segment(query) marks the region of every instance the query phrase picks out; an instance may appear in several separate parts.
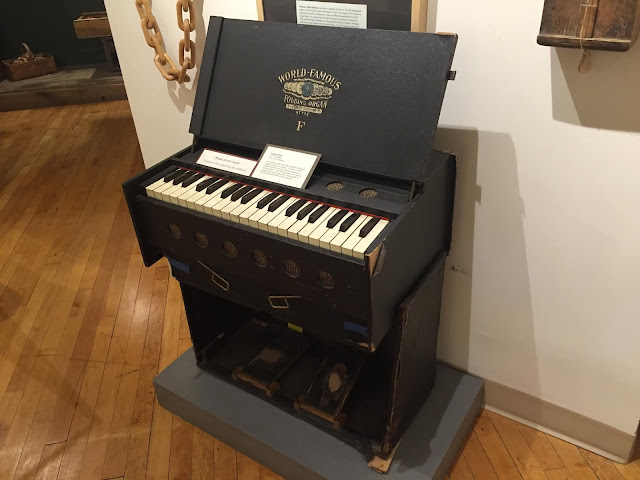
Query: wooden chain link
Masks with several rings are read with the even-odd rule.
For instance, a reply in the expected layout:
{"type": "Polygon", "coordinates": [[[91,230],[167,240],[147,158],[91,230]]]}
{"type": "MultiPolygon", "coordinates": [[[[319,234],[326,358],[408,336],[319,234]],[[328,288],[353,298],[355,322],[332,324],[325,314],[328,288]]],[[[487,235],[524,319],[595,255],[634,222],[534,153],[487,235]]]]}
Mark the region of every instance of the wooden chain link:
{"type": "Polygon", "coordinates": [[[195,11],[192,0],[178,0],[176,6],[178,27],[184,32],[184,38],[179,41],[179,68],[163,48],[163,39],[156,19],[152,12],[149,0],[135,0],[138,13],[140,17],[143,34],[148,45],[155,50],[154,62],[163,77],[168,81],[176,81],[180,84],[191,81],[186,71],[196,67],[196,43],[189,37],[196,27],[195,11]],[[183,12],[189,12],[189,18],[183,18],[183,12]],[[191,56],[186,56],[186,51],[191,56]]]}

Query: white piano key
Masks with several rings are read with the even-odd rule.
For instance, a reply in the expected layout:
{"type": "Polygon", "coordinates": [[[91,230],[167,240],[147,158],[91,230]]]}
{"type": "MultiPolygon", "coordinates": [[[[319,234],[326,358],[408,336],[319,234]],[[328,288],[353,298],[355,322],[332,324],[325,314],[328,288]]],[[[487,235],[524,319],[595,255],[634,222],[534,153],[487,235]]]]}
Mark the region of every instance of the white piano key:
{"type": "Polygon", "coordinates": [[[190,190],[191,186],[184,187],[181,183],[177,185],[179,188],[174,190],[169,193],[168,194],[170,203],[177,205],[179,204],[179,197],[184,193],[189,190],[190,190]]]}
{"type": "Polygon", "coordinates": [[[220,210],[221,216],[223,218],[230,220],[230,212],[234,210],[240,205],[241,205],[240,200],[240,198],[234,201],[229,196],[229,203],[220,210]]]}
{"type": "MultiPolygon", "coordinates": [[[[276,215],[272,219],[268,221],[267,229],[271,233],[277,234],[277,229],[278,225],[288,218],[285,214],[287,208],[297,201],[298,199],[291,197],[279,208],[275,211],[276,215]]],[[[265,219],[263,218],[261,222],[265,219]]]]}
{"type": "MultiPolygon", "coordinates": [[[[171,203],[184,206],[185,205],[180,203],[180,197],[181,197],[186,194],[189,193],[189,197],[191,195],[191,191],[195,188],[193,183],[192,184],[185,187],[184,186],[178,190],[177,190],[171,194],[171,203]]],[[[199,181],[195,181],[194,183],[199,183],[199,181]]]]}
{"type": "Polygon", "coordinates": [[[144,188],[147,194],[148,198],[149,197],[155,198],[154,190],[159,187],[165,184],[164,180],[164,176],[162,178],[144,188]]]}
{"type": "Polygon", "coordinates": [[[220,197],[221,192],[217,192],[212,199],[204,205],[204,212],[217,217],[221,217],[220,210],[230,202],[230,198],[228,197],[224,199],[220,197]]]}
{"type": "Polygon", "coordinates": [[[333,228],[325,230],[327,231],[319,240],[319,246],[328,250],[331,250],[331,242],[337,235],[341,233],[339,227],[342,222],[348,218],[348,214],[342,218],[333,228]]]}
{"type": "MultiPolygon", "coordinates": [[[[223,185],[213,192],[211,193],[206,193],[207,188],[204,190],[205,194],[198,199],[194,201],[195,209],[198,211],[205,213],[204,206],[215,198],[221,199],[219,196],[221,192],[225,187],[223,185]]],[[[224,185],[230,185],[228,183],[224,185]]]]}
{"type": "Polygon", "coordinates": [[[172,203],[169,195],[181,188],[182,188],[182,183],[191,172],[185,170],[175,178],[168,182],[168,187],[163,189],[161,188],[156,191],[158,199],[164,201],[168,203],[172,203]],[[174,182],[179,179],[181,179],[179,183],[174,182]]]}
{"type": "MultiPolygon", "coordinates": [[[[309,234],[309,243],[316,246],[320,246],[320,239],[330,230],[327,226],[327,223],[331,217],[337,213],[341,209],[336,207],[331,207],[328,212],[330,212],[329,216],[325,218],[311,234],[309,234]]],[[[337,225],[334,229],[338,231],[337,225]]],[[[318,224],[320,221],[318,219],[318,224]]]]}
{"type": "Polygon", "coordinates": [[[369,247],[376,239],[385,227],[389,224],[389,220],[380,220],[367,236],[361,239],[358,243],[353,249],[353,256],[359,258],[364,259],[366,251],[369,247]]]}
{"type": "Polygon", "coordinates": [[[310,214],[314,212],[312,211],[303,218],[304,219],[298,220],[288,229],[288,237],[294,240],[298,240],[299,232],[304,228],[309,225],[309,220],[310,214]]]}
{"type": "Polygon", "coordinates": [[[214,192],[213,194],[208,194],[207,195],[206,190],[204,195],[198,199],[194,201],[195,210],[205,213],[204,206],[208,203],[215,197],[218,192],[214,192]]]}
{"type": "Polygon", "coordinates": [[[288,217],[284,218],[284,219],[277,227],[277,231],[275,232],[279,235],[284,237],[288,237],[288,232],[291,227],[298,221],[296,217],[297,212],[288,217]]]}
{"type": "Polygon", "coordinates": [[[341,253],[346,255],[353,256],[353,249],[364,237],[360,237],[360,232],[367,224],[373,217],[365,216],[365,219],[362,223],[341,246],[341,253]]]}
{"type": "MultiPolygon", "coordinates": [[[[256,224],[258,229],[265,231],[269,230],[268,226],[271,221],[279,215],[283,208],[287,208],[293,199],[294,198],[289,197],[279,208],[272,212],[268,212],[268,206],[265,206],[266,213],[256,220],[255,224],[256,224]]],[[[279,197],[273,201],[278,201],[279,197]]]]}
{"type": "Polygon", "coordinates": [[[259,200],[265,193],[265,191],[262,191],[255,197],[245,204],[240,203],[236,208],[229,213],[230,220],[237,223],[241,223],[240,217],[243,213],[256,204],[259,200]]]}
{"type": "Polygon", "coordinates": [[[212,193],[212,197],[203,207],[204,212],[215,216],[220,217],[220,209],[222,208],[230,202],[230,195],[225,200],[221,196],[224,191],[235,184],[235,182],[230,182],[212,193]]]}
{"type": "Polygon", "coordinates": [[[298,232],[298,241],[305,243],[310,243],[310,235],[317,229],[323,225],[324,225],[326,229],[326,223],[330,217],[338,210],[335,208],[329,208],[316,222],[312,223],[307,223],[307,225],[298,232]]]}
{"type": "MultiPolygon", "coordinates": [[[[347,230],[336,235],[331,241],[331,250],[335,252],[341,252],[341,247],[344,242],[352,235],[354,231],[359,231],[359,230],[366,219],[368,221],[369,217],[361,214],[347,230]]],[[[345,217],[349,219],[349,216],[345,217]]]]}
{"type": "Polygon", "coordinates": [[[160,193],[162,198],[160,199],[168,203],[172,203],[171,199],[171,195],[176,191],[182,188],[181,184],[174,185],[172,182],[172,184],[169,188],[165,189],[160,193]]]}
{"type": "Polygon", "coordinates": [[[187,207],[187,200],[196,193],[200,193],[195,190],[199,184],[209,179],[210,178],[205,176],[199,179],[189,186],[182,194],[178,196],[177,201],[178,199],[178,204],[184,207],[187,207]]]}
{"type": "Polygon", "coordinates": [[[186,204],[187,208],[195,210],[198,210],[196,203],[199,200],[206,195],[206,189],[201,190],[203,191],[197,192],[197,191],[191,196],[186,200],[186,204]]]}
{"type": "MultiPolygon", "coordinates": [[[[257,210],[249,219],[249,226],[253,227],[260,230],[260,220],[271,213],[268,209],[269,205],[265,205],[262,209],[257,210]]],[[[273,201],[277,200],[277,197],[273,200],[273,201]]],[[[267,229],[265,224],[265,230],[269,230],[267,229]]]]}
{"type": "MultiPolygon", "coordinates": [[[[257,203],[272,192],[265,190],[260,194],[256,197],[255,202],[251,202],[248,208],[238,215],[239,221],[242,224],[246,225],[250,225],[250,218],[259,211],[262,211],[257,208],[257,203]]],[[[261,210],[267,210],[266,206],[261,210]]]]}
{"type": "Polygon", "coordinates": [[[162,200],[162,192],[174,186],[173,181],[169,181],[167,182],[163,182],[163,185],[158,185],[155,189],[154,187],[153,194],[154,198],[159,199],[157,200],[162,200]]]}

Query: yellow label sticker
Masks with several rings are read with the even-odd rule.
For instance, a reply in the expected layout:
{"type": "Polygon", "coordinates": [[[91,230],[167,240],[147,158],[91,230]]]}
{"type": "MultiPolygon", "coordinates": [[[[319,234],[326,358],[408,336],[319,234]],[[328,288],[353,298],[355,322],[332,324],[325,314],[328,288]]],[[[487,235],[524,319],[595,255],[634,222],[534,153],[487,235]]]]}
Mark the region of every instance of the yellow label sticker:
{"type": "Polygon", "coordinates": [[[300,327],[294,324],[288,323],[288,328],[292,330],[296,331],[300,333],[303,333],[303,331],[302,327],[300,327]]]}

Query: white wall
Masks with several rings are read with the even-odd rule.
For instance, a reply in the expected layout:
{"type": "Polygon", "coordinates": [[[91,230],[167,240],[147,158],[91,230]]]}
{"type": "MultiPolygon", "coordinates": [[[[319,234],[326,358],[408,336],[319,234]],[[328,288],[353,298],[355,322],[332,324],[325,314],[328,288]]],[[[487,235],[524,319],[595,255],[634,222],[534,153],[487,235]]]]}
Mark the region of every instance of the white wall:
{"type": "Polygon", "coordinates": [[[458,76],[448,89],[440,123],[439,146],[461,152],[454,232],[454,243],[449,262],[454,269],[447,276],[439,350],[440,357],[474,373],[635,435],[640,417],[640,133],[640,45],[629,53],[594,52],[590,74],[577,73],[580,52],[536,45],[543,2],[439,0],[436,30],[460,33],[455,62],[458,76]]]}
{"type": "MultiPolygon", "coordinates": [[[[176,81],[169,83],[162,78],[154,63],[154,50],[145,43],[134,0],[105,0],[106,7],[138,136],[145,164],[148,168],[192,143],[192,135],[188,132],[197,81],[197,71],[188,71],[192,81],[179,86],[176,81]]],[[[215,15],[233,18],[257,19],[256,0],[194,0],[196,15],[196,30],[191,34],[197,46],[198,65],[200,65],[209,17],[215,15]]],[[[160,27],[166,50],[174,61],[178,62],[178,44],[183,35],[177,25],[175,1],[157,1],[152,2],[152,9],[160,27]]]]}
{"type": "MultiPolygon", "coordinates": [[[[640,45],[627,54],[594,53],[592,73],[577,74],[579,52],[536,45],[543,0],[520,2],[456,0],[431,0],[430,12],[437,11],[436,29],[461,35],[455,61],[458,76],[447,91],[437,145],[460,154],[453,244],[446,281],[439,351],[442,359],[487,378],[634,435],[640,416],[640,186],[640,45]]],[[[194,87],[178,87],[161,79],[153,64],[152,50],[144,43],[133,1],[107,0],[106,3],[146,164],[151,165],[190,143],[188,128],[194,87]]],[[[203,13],[255,18],[255,0],[207,0],[203,13]]],[[[178,34],[173,3],[156,3],[154,10],[172,55],[177,55],[178,34]]],[[[199,27],[198,42],[200,48],[205,37],[199,27]]]]}

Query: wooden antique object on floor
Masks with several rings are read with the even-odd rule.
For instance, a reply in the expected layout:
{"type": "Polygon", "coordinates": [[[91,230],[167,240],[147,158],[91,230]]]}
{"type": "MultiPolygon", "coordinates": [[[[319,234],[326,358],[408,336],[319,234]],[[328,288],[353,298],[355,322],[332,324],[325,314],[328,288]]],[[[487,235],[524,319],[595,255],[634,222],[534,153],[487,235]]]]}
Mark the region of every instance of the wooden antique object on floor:
{"type": "Polygon", "coordinates": [[[307,421],[359,449],[372,464],[388,467],[398,442],[431,391],[436,374],[436,349],[445,258],[450,244],[456,158],[431,149],[457,40],[457,36],[323,27],[212,18],[209,26],[190,130],[194,135],[193,145],[126,182],[123,186],[146,266],[166,256],[181,287],[198,366],[307,421]],[[197,163],[207,148],[231,155],[234,163],[253,163],[268,143],[323,154],[305,189],[293,188],[197,163]],[[348,43],[350,62],[342,59],[348,43]]]}
{"type": "Polygon", "coordinates": [[[57,68],[55,60],[52,55],[44,53],[35,54],[30,50],[29,46],[23,43],[21,46],[21,55],[17,59],[5,60],[2,62],[4,71],[7,77],[12,81],[17,81],[49,74],[56,72],[57,68]]]}

